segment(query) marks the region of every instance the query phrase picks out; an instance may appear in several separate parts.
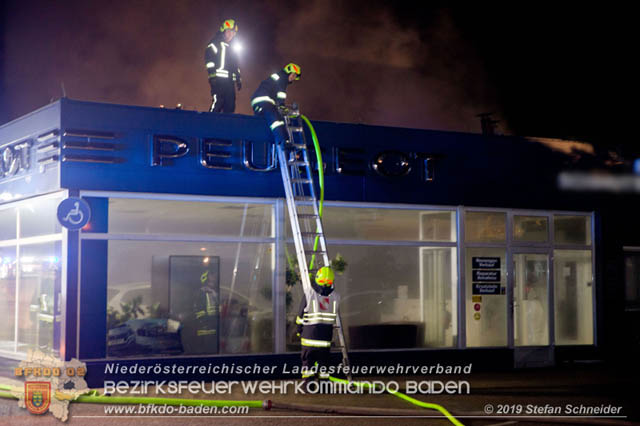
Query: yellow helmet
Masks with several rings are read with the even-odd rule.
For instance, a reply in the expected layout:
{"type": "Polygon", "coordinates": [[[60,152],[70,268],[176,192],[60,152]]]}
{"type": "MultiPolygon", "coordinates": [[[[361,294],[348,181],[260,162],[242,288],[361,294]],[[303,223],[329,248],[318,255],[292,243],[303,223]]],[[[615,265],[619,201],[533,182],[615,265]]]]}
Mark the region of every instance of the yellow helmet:
{"type": "Polygon", "coordinates": [[[301,76],[301,69],[298,65],[293,63],[289,63],[283,68],[286,73],[289,74],[294,73],[298,76],[296,76],[296,80],[299,80],[301,76]]]}
{"type": "Polygon", "coordinates": [[[316,275],[315,281],[318,285],[330,287],[333,286],[334,278],[334,271],[329,267],[326,266],[319,269],[316,275]]]}
{"type": "Polygon", "coordinates": [[[224,32],[226,30],[231,30],[238,31],[238,26],[235,20],[233,19],[226,19],[222,24],[220,28],[220,32],[224,32]]]}

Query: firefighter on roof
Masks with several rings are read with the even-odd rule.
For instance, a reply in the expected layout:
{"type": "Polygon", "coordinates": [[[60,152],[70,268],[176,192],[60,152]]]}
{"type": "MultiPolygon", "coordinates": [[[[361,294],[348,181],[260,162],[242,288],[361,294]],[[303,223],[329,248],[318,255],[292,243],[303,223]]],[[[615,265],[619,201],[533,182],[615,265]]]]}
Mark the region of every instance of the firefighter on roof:
{"type": "Polygon", "coordinates": [[[301,357],[303,369],[302,377],[307,380],[311,379],[317,374],[322,379],[329,379],[328,373],[314,367],[326,367],[328,363],[334,327],[338,313],[339,295],[335,292],[333,287],[334,273],[330,267],[323,267],[318,270],[311,290],[305,292],[296,321],[298,333],[301,337],[301,344],[302,348],[301,357]]]}
{"type": "Polygon", "coordinates": [[[267,79],[263,80],[252,96],[251,105],[256,115],[260,115],[266,118],[277,143],[284,143],[287,138],[287,133],[285,129],[283,119],[277,107],[283,105],[286,99],[286,92],[287,86],[295,81],[300,79],[301,75],[301,70],[299,66],[293,63],[289,63],[284,68],[277,72],[270,75],[267,79]]]}
{"type": "Polygon", "coordinates": [[[231,19],[227,19],[222,24],[218,33],[209,42],[205,50],[205,61],[211,92],[212,100],[210,112],[218,112],[233,113],[235,110],[235,88],[241,89],[241,81],[237,55],[235,51],[230,48],[231,41],[235,36],[238,30],[238,26],[235,20],[231,19]]]}

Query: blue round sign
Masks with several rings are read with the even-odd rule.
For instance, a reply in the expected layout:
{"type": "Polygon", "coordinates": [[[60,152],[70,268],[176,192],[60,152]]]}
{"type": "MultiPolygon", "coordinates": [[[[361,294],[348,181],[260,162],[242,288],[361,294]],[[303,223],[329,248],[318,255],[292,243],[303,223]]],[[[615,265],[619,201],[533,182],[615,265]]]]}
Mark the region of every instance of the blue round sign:
{"type": "Polygon", "coordinates": [[[57,217],[61,225],[71,230],[78,230],[85,226],[89,221],[91,216],[91,212],[89,204],[81,198],[71,197],[62,201],[59,205],[57,211],[57,217]]]}

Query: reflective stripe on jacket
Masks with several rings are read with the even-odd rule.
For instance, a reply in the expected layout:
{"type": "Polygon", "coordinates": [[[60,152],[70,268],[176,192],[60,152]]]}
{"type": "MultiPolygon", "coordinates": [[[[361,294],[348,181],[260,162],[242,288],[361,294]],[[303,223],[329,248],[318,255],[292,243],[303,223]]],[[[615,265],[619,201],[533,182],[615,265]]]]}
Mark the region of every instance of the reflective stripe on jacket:
{"type": "Polygon", "coordinates": [[[324,347],[330,347],[333,335],[333,329],[336,322],[339,306],[339,295],[335,292],[325,295],[320,294],[312,290],[305,293],[305,297],[301,303],[301,307],[300,312],[296,320],[297,326],[302,328],[301,334],[303,346],[324,347]]]}
{"type": "Polygon", "coordinates": [[[209,78],[219,78],[225,81],[229,80],[240,81],[240,73],[237,55],[223,39],[221,33],[210,40],[205,50],[205,64],[209,78]]]}

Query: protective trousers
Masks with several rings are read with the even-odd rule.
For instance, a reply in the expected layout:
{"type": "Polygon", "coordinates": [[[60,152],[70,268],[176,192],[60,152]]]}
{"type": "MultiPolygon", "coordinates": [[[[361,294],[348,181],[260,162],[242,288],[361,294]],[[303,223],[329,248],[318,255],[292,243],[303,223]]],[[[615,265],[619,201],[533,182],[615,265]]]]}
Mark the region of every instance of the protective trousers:
{"type": "Polygon", "coordinates": [[[275,105],[267,101],[256,103],[254,106],[254,112],[256,115],[265,117],[277,143],[280,144],[284,143],[288,139],[283,118],[275,105]]]}
{"type": "MultiPolygon", "coordinates": [[[[330,347],[322,348],[302,346],[301,359],[303,370],[302,378],[314,377],[316,374],[311,373],[317,362],[319,367],[326,367],[328,364],[330,356],[330,347]]],[[[317,374],[323,379],[325,374],[317,374]]]]}
{"type": "Polygon", "coordinates": [[[209,112],[231,113],[235,113],[235,84],[233,80],[229,78],[217,77],[208,79],[211,89],[212,102],[209,112]]]}

